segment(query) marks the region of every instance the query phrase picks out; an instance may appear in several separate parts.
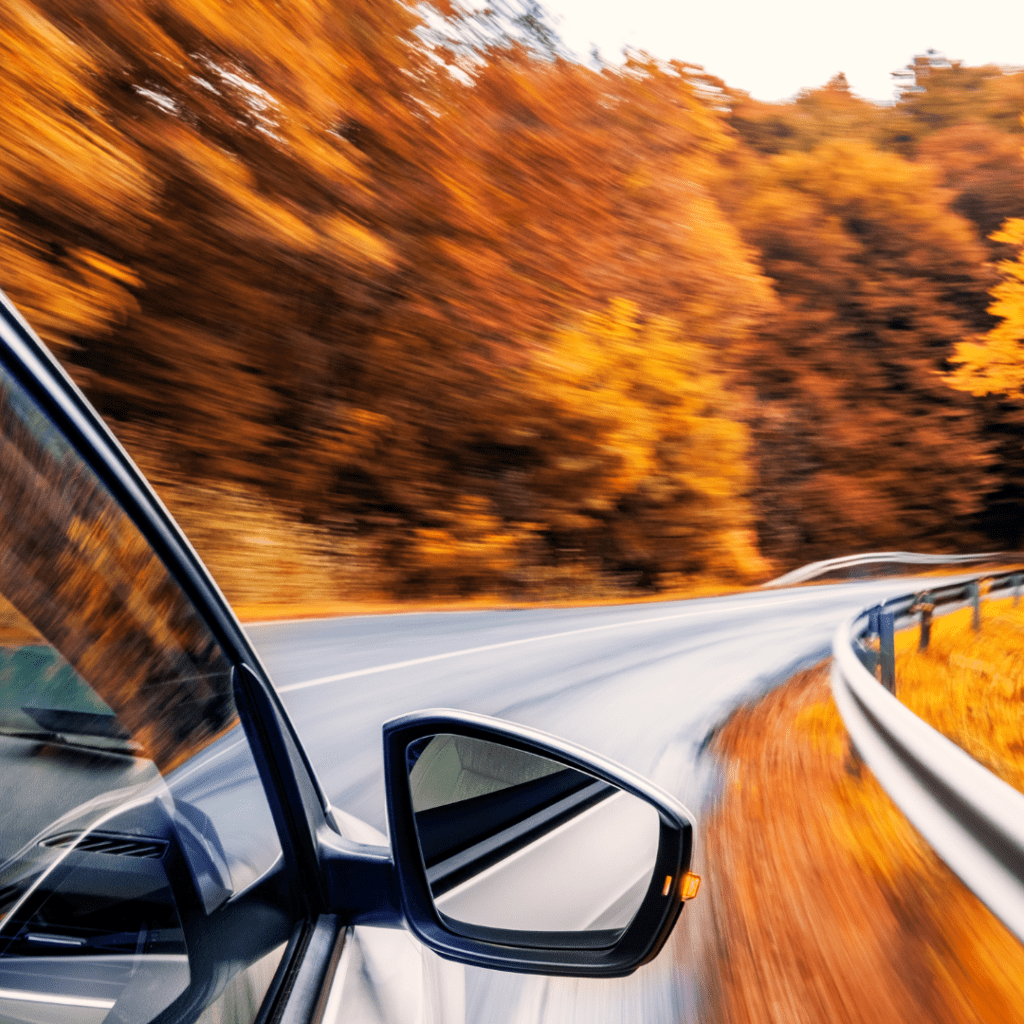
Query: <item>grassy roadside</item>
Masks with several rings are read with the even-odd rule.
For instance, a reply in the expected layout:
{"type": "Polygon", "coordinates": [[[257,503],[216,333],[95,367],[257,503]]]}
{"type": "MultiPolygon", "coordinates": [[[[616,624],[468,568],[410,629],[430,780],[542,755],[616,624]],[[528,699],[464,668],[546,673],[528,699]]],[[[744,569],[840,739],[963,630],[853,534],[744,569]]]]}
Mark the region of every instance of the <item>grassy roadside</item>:
{"type": "MultiPolygon", "coordinates": [[[[760,585],[745,586],[714,580],[693,579],[685,586],[650,594],[638,594],[634,591],[594,594],[592,588],[581,596],[538,598],[534,600],[513,600],[500,595],[480,595],[458,599],[439,598],[434,600],[402,601],[380,599],[299,601],[272,603],[239,603],[234,606],[241,619],[247,622],[294,618],[316,618],[351,615],[438,611],[537,608],[588,607],[651,603],[728,595],[761,590],[760,585]]],[[[915,577],[946,577],[955,572],[955,568],[946,567],[914,573],[915,577]]],[[[829,579],[805,582],[781,589],[830,585],[839,582],[862,582],[829,579]]],[[[1008,567],[1001,563],[971,567],[970,572],[1005,572],[1008,567]]]]}
{"type": "Polygon", "coordinates": [[[625,592],[588,596],[527,600],[515,600],[499,595],[480,595],[457,599],[439,598],[432,600],[397,601],[393,600],[329,600],[282,603],[240,603],[232,605],[240,619],[246,623],[285,619],[316,618],[358,615],[423,612],[511,609],[588,607],[659,603],[668,601],[721,596],[752,591],[758,588],[724,584],[713,581],[695,581],[692,586],[646,595],[625,592]]]}
{"type": "MultiPolygon", "coordinates": [[[[690,579],[686,585],[647,594],[639,594],[635,591],[596,592],[592,580],[580,584],[579,592],[566,596],[539,597],[532,600],[514,600],[502,595],[479,595],[457,599],[439,598],[428,600],[399,601],[386,599],[290,601],[286,602],[232,602],[240,619],[246,622],[257,622],[277,619],[318,618],[339,616],[407,612],[447,611],[501,609],[593,607],[627,604],[639,604],[722,596],[762,590],[759,584],[746,586],[715,580],[690,579]]],[[[830,585],[839,582],[859,582],[863,581],[822,580],[805,582],[781,589],[830,585]]],[[[918,573],[914,576],[946,576],[955,571],[947,568],[918,573]]],[[[1005,565],[979,567],[977,571],[1005,571],[1005,565]]]]}
{"type": "Polygon", "coordinates": [[[1024,602],[1015,607],[1011,598],[982,602],[980,631],[973,631],[971,610],[964,609],[934,620],[928,650],[918,652],[918,630],[907,630],[896,636],[897,695],[910,709],[957,744],[994,773],[1019,790],[1024,791],[1024,732],[1021,727],[1024,696],[1024,602]]]}
{"type": "Polygon", "coordinates": [[[1024,948],[948,870],[900,814],[866,767],[850,755],[844,727],[830,694],[826,665],[799,675],[760,701],[739,710],[717,734],[711,748],[726,764],[727,784],[719,808],[706,821],[705,867],[718,947],[715,981],[721,1020],[733,1024],[816,1024],[827,1021],[860,1024],[936,1022],[940,1024],[996,1024],[1024,1020],[1024,948]]]}

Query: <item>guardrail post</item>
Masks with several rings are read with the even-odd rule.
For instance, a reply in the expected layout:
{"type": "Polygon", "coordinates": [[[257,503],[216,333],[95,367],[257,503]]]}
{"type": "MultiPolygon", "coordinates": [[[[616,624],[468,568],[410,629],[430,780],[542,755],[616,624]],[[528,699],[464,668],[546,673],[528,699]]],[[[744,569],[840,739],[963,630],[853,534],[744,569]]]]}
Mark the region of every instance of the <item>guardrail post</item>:
{"type": "Polygon", "coordinates": [[[882,685],[892,693],[895,693],[895,684],[894,615],[890,612],[878,611],[879,658],[881,681],[882,685]]]}
{"type": "Polygon", "coordinates": [[[980,603],[981,589],[978,581],[974,580],[968,585],[969,593],[972,602],[973,608],[972,626],[975,631],[980,631],[981,624],[980,617],[980,603]]]}
{"type": "Polygon", "coordinates": [[[934,605],[926,602],[921,602],[919,606],[920,616],[920,634],[918,651],[926,651],[930,642],[930,638],[934,605]]]}

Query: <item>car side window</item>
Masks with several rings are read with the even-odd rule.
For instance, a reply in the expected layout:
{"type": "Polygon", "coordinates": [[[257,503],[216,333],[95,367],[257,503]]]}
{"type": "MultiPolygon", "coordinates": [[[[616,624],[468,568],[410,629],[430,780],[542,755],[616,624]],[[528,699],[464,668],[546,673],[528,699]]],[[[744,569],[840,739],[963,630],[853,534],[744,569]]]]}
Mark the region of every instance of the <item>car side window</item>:
{"type": "MultiPolygon", "coordinates": [[[[235,704],[230,663],[195,608],[122,507],[19,383],[0,368],[0,1020],[38,1024],[61,1020],[145,1022],[184,1006],[182,1020],[193,1020],[206,1002],[239,986],[238,963],[206,979],[203,999],[186,998],[196,983],[187,923],[191,916],[209,916],[267,875],[281,859],[280,841],[235,704]]],[[[250,943],[260,980],[237,997],[247,1012],[226,1011],[239,1022],[253,1019],[282,950],[250,943]]]]}

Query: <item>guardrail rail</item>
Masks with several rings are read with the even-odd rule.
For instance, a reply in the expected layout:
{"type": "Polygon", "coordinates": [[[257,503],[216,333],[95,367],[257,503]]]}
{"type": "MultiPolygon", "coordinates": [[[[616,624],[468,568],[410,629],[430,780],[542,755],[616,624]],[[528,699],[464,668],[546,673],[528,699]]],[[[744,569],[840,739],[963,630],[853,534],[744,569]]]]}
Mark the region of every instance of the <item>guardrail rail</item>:
{"type": "Polygon", "coordinates": [[[889,564],[912,567],[927,566],[967,566],[974,563],[1004,560],[1007,555],[1003,552],[996,552],[969,554],[923,554],[911,552],[893,551],[864,553],[810,563],[762,585],[762,589],[793,585],[832,573],[852,572],[861,567],[885,565],[889,564]]]}
{"type": "Polygon", "coordinates": [[[920,645],[927,646],[933,614],[973,606],[977,627],[984,597],[1009,591],[1019,601],[1024,574],[1021,570],[986,576],[897,598],[867,609],[840,625],[833,642],[832,692],[856,750],[900,809],[950,868],[1023,943],[1024,939],[1024,795],[991,773],[957,745],[913,713],[896,698],[892,638],[896,630],[917,624],[921,629],[920,645]]]}

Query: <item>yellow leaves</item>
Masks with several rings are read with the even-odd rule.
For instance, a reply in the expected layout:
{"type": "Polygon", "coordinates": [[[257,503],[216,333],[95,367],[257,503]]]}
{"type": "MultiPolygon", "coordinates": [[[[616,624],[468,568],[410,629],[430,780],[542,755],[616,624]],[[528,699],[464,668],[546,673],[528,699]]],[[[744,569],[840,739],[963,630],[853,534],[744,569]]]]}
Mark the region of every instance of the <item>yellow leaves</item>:
{"type": "MultiPolygon", "coordinates": [[[[1024,246],[1024,219],[1015,218],[1005,222],[998,231],[994,232],[990,237],[995,241],[1011,245],[1024,246]]],[[[1017,271],[1018,276],[1024,275],[1024,271],[1017,271]]],[[[1006,266],[1011,268],[1015,265],[1007,263],[1006,266]]]]}
{"type": "MultiPolygon", "coordinates": [[[[947,195],[936,189],[936,172],[930,165],[913,163],[860,142],[844,140],[824,144],[812,152],[790,152],[771,158],[763,169],[755,191],[755,203],[774,201],[774,213],[781,214],[783,223],[793,219],[785,215],[785,207],[792,202],[800,203],[811,219],[832,218],[823,236],[846,237],[846,246],[866,243],[848,228],[852,217],[866,225],[878,224],[882,234],[894,236],[888,244],[894,248],[902,239],[903,245],[942,250],[960,248],[981,259],[982,255],[968,223],[952,213],[947,206],[947,195]]],[[[813,237],[807,241],[812,248],[817,240],[813,237]]],[[[816,237],[821,228],[810,227],[816,237]]]]}
{"type": "MultiPolygon", "coordinates": [[[[578,325],[558,332],[534,365],[540,373],[536,383],[543,397],[569,422],[576,443],[570,442],[570,451],[595,446],[594,454],[603,461],[604,484],[611,492],[601,496],[613,503],[618,495],[633,489],[654,469],[654,449],[659,433],[656,411],[640,392],[657,387],[652,375],[658,359],[657,343],[665,338],[657,325],[644,339],[635,304],[615,299],[605,311],[586,314],[578,325]],[[648,361],[644,341],[652,341],[652,358],[648,361]]],[[[569,466],[562,454],[559,463],[564,472],[569,466]]],[[[594,473],[588,461],[580,466],[594,473]]]]}
{"type": "Polygon", "coordinates": [[[86,249],[71,250],[71,255],[94,270],[124,285],[136,288],[141,287],[141,279],[127,267],[111,259],[86,249]]]}
{"type": "Polygon", "coordinates": [[[254,171],[232,154],[203,139],[184,126],[176,126],[167,130],[165,137],[191,169],[208,192],[218,197],[215,205],[217,218],[242,242],[271,240],[282,246],[309,250],[317,247],[319,236],[308,220],[280,201],[276,201],[258,188],[254,171]]]}
{"type": "Polygon", "coordinates": [[[983,602],[981,632],[974,632],[969,608],[939,618],[933,623],[931,642],[926,652],[917,652],[915,631],[897,635],[897,695],[912,710],[1017,789],[1024,791],[1024,744],[1021,739],[1019,713],[1024,685],[1024,611],[1007,600],[983,602]]]}
{"type": "Polygon", "coordinates": [[[830,143],[811,153],[787,153],[772,159],[771,164],[776,173],[779,184],[823,202],[831,213],[872,193],[873,189],[870,179],[882,174],[890,186],[896,183],[892,158],[865,147],[850,143],[830,143]]]}
{"type": "Polygon", "coordinates": [[[957,343],[952,360],[958,367],[945,378],[952,387],[979,396],[987,394],[1014,394],[1024,388],[1024,346],[1006,330],[997,335],[995,329],[980,341],[965,341],[957,343]]]}
{"type": "Polygon", "coordinates": [[[351,262],[367,263],[383,269],[394,269],[397,253],[379,235],[350,218],[340,215],[333,215],[321,219],[317,225],[323,240],[321,244],[330,252],[351,262]]]}
{"type": "Polygon", "coordinates": [[[137,275],[121,264],[84,249],[72,249],[61,263],[55,264],[33,249],[26,251],[5,227],[0,217],[0,251],[6,250],[4,287],[23,307],[34,326],[51,345],[61,348],[75,345],[74,337],[101,335],[124,321],[139,308],[137,300],[129,289],[142,285],[137,275]]]}
{"type": "Polygon", "coordinates": [[[319,257],[328,264],[338,259],[349,265],[390,268],[395,255],[380,236],[348,215],[325,212],[312,217],[296,200],[269,194],[257,180],[258,171],[231,153],[202,138],[184,125],[171,125],[163,134],[164,144],[186,163],[208,194],[217,199],[212,203],[218,225],[237,243],[272,244],[284,250],[296,250],[319,257]]]}
{"type": "Polygon", "coordinates": [[[0,104],[4,118],[4,146],[0,148],[0,187],[8,198],[44,206],[50,213],[62,206],[65,213],[92,220],[99,209],[109,214],[152,197],[151,184],[137,153],[116,143],[115,134],[103,122],[94,88],[97,60],[39,12],[35,4],[14,0],[5,4],[0,21],[0,104]]]}
{"type": "Polygon", "coordinates": [[[70,250],[62,269],[60,290],[55,290],[46,319],[64,335],[98,333],[126,320],[128,316],[139,308],[136,298],[128,289],[141,287],[141,282],[137,274],[121,264],[86,249],[70,250]]]}
{"type": "Polygon", "coordinates": [[[468,589],[478,589],[512,577],[531,561],[528,549],[540,527],[530,522],[506,522],[495,513],[489,501],[482,496],[464,495],[456,500],[451,508],[435,510],[435,515],[444,525],[415,530],[409,552],[410,570],[429,573],[434,587],[442,591],[459,593],[468,589]]]}
{"type": "Polygon", "coordinates": [[[729,577],[751,578],[766,569],[749,526],[750,510],[743,493],[749,481],[747,429],[736,418],[709,349],[688,337],[681,325],[668,317],[644,316],[635,302],[617,299],[553,333],[534,360],[525,386],[552,445],[547,471],[536,474],[537,483],[551,495],[548,516],[557,529],[585,530],[613,522],[616,543],[626,559],[679,564],[694,559],[729,577]],[[638,511],[629,516],[620,510],[635,505],[638,511]]]}
{"type": "Polygon", "coordinates": [[[1016,395],[1024,391],[1024,219],[1011,219],[990,237],[995,241],[1020,247],[1021,251],[1015,261],[1001,261],[997,266],[1003,280],[990,291],[994,301],[988,306],[988,312],[1002,320],[984,336],[959,342],[956,346],[952,360],[958,366],[945,378],[951,386],[978,396],[990,393],[1016,395]]]}

